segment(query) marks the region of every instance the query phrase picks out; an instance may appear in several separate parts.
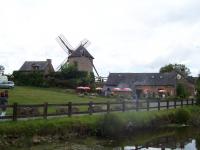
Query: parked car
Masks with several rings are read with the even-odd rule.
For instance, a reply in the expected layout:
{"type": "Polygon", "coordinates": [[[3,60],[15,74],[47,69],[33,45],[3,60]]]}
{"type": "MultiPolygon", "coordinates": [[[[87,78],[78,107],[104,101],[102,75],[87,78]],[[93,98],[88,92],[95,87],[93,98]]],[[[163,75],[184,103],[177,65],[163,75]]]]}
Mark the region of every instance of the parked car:
{"type": "Polygon", "coordinates": [[[10,88],[14,88],[14,86],[15,86],[13,81],[6,81],[8,82],[4,82],[0,83],[0,88],[7,88],[5,89],[10,88]]]}

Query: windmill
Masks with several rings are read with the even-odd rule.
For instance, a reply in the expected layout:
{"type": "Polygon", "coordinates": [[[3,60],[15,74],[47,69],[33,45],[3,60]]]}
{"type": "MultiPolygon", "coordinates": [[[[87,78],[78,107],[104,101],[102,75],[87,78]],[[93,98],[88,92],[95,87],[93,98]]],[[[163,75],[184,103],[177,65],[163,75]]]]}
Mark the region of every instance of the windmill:
{"type": "Polygon", "coordinates": [[[82,40],[79,45],[75,49],[72,47],[64,36],[64,35],[60,34],[56,39],[57,41],[63,49],[67,54],[68,57],[64,59],[64,61],[59,65],[57,69],[60,69],[62,65],[64,65],[66,63],[70,64],[71,63],[78,63],[78,70],[83,71],[93,72],[92,71],[93,67],[98,77],[100,77],[95,66],[94,67],[93,61],[94,57],[88,52],[86,48],[90,45],[90,41],[86,39],[82,40]]]}

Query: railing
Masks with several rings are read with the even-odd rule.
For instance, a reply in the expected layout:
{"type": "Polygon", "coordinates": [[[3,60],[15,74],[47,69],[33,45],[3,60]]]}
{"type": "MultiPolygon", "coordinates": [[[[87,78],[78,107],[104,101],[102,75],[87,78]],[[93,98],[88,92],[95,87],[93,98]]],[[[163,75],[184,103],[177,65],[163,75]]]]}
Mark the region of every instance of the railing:
{"type": "MultiPolygon", "coordinates": [[[[108,113],[116,111],[123,111],[121,112],[130,111],[146,111],[168,109],[176,108],[196,104],[196,100],[192,99],[188,100],[188,99],[184,100],[175,100],[171,101],[167,100],[150,100],[152,101],[146,100],[132,101],[110,102],[92,102],[92,101],[88,103],[75,103],[69,102],[65,104],[51,104],[47,103],[41,104],[21,104],[15,103],[11,105],[7,105],[6,108],[6,116],[2,116],[0,117],[1,121],[6,119],[15,121],[20,118],[27,118],[42,117],[46,119],[51,116],[60,116],[65,115],[70,117],[73,115],[80,115],[87,114],[91,115],[94,113],[108,113]]],[[[2,109],[6,107],[4,105],[0,105],[0,109],[2,109]]]]}

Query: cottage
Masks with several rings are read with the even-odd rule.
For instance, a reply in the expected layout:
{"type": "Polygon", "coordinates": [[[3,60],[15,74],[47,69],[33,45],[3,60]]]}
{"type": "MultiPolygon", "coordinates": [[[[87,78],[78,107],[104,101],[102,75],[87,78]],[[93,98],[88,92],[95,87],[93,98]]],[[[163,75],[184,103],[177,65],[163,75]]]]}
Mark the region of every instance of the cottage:
{"type": "Polygon", "coordinates": [[[193,96],[194,94],[195,89],[194,85],[190,82],[183,76],[175,72],[171,72],[169,73],[110,73],[108,77],[108,79],[103,89],[105,91],[111,91],[115,88],[131,88],[133,92],[132,94],[137,98],[146,97],[146,98],[151,97],[159,97],[172,96],[176,96],[176,88],[178,83],[181,83],[185,85],[189,90],[189,94],[193,96]]]}
{"type": "Polygon", "coordinates": [[[21,72],[30,72],[37,71],[41,72],[45,75],[47,75],[55,71],[54,70],[51,60],[52,59],[48,59],[45,61],[25,61],[24,63],[19,70],[21,72]]]}

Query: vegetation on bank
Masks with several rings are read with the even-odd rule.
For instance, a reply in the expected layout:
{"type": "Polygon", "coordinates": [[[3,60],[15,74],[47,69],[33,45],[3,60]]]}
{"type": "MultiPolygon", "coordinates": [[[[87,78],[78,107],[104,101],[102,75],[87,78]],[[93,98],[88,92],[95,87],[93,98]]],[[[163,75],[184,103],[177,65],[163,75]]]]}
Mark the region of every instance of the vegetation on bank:
{"type": "Polygon", "coordinates": [[[100,136],[107,137],[107,136],[112,137],[120,135],[126,133],[131,133],[131,131],[136,131],[139,129],[149,129],[156,128],[164,126],[171,124],[184,124],[193,125],[197,126],[200,125],[200,107],[196,106],[191,107],[177,109],[157,111],[143,112],[136,112],[112,113],[104,115],[79,116],[75,116],[70,118],[56,118],[45,120],[33,120],[12,122],[12,121],[5,122],[1,122],[0,127],[0,134],[3,135],[29,136],[38,135],[44,136],[45,135],[61,135],[65,137],[75,136],[90,135],[100,136]]]}

